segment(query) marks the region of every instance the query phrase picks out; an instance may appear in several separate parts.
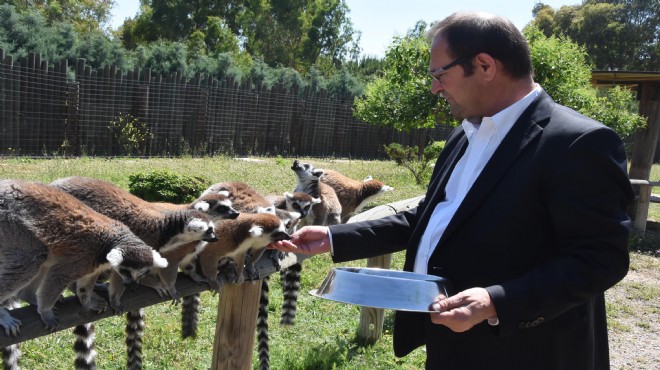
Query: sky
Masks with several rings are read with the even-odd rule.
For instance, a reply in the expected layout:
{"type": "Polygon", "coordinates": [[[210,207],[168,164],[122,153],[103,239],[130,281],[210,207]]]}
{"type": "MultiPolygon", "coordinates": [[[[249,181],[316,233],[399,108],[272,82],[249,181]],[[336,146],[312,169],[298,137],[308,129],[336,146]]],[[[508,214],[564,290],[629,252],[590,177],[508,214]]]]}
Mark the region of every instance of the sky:
{"type": "MultiPolygon", "coordinates": [[[[441,19],[456,11],[463,10],[474,10],[494,13],[508,18],[521,30],[532,18],[532,9],[538,1],[557,9],[564,5],[576,5],[581,4],[582,0],[456,0],[452,1],[428,0],[345,0],[350,10],[349,15],[354,29],[361,32],[360,46],[362,50],[362,54],[382,58],[388,46],[395,35],[402,36],[420,20],[430,23],[441,19]]],[[[139,0],[115,0],[116,4],[112,12],[113,16],[110,26],[115,29],[121,25],[125,19],[136,15],[139,8],[139,0]]]]}

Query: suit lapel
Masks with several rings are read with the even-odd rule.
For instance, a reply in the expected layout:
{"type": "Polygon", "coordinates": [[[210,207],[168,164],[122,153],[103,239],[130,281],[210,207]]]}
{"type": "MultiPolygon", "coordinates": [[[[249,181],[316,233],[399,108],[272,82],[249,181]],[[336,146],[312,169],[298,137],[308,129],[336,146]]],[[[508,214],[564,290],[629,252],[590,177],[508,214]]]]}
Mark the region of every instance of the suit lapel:
{"type": "Polygon", "coordinates": [[[460,134],[456,139],[457,143],[453,147],[443,165],[438,169],[439,173],[434,179],[435,179],[429,186],[426,196],[427,200],[425,200],[426,204],[420,216],[420,220],[418,226],[410,237],[406,255],[406,260],[404,270],[412,271],[414,264],[414,259],[417,252],[419,242],[425,230],[427,224],[437,204],[445,199],[445,188],[451,173],[462,156],[465,152],[468,145],[467,137],[461,129],[460,134]]]}
{"type": "Polygon", "coordinates": [[[439,241],[439,246],[460,225],[475,211],[496,185],[525,149],[543,130],[542,126],[548,121],[554,103],[544,91],[523,113],[513,126],[486,165],[467,194],[439,241]]]}

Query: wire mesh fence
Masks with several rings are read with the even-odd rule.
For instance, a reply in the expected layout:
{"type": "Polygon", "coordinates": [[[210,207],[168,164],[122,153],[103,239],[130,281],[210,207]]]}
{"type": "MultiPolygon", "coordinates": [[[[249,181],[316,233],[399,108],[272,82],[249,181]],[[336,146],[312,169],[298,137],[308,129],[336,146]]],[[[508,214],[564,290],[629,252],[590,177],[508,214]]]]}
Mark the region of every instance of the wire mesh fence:
{"type": "Polygon", "coordinates": [[[166,76],[152,76],[149,68],[123,72],[112,66],[93,71],[81,58],[72,69],[64,62],[51,64],[34,53],[17,62],[0,50],[0,156],[162,156],[232,154],[237,155],[280,155],[285,156],[346,157],[368,159],[386,158],[383,145],[395,142],[405,145],[426,146],[430,141],[445,139],[451,128],[446,126],[403,132],[358,120],[352,116],[353,98],[336,99],[324,91],[288,90],[279,85],[268,88],[248,80],[239,83],[230,78],[222,80],[200,75],[188,79],[176,72],[166,76]]]}

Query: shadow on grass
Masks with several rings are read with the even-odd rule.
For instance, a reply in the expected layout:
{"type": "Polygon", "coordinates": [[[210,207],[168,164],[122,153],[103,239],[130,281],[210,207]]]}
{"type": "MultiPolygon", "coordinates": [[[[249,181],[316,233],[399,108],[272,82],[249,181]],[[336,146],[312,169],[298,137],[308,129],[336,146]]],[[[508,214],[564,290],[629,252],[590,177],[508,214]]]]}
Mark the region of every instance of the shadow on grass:
{"type": "Polygon", "coordinates": [[[643,236],[639,235],[633,235],[630,240],[630,251],[655,257],[660,257],[660,230],[654,229],[647,229],[643,236]]]}
{"type": "MultiPolygon", "coordinates": [[[[307,347],[301,356],[287,358],[282,365],[284,369],[298,370],[338,369],[350,365],[354,358],[363,355],[365,350],[373,346],[372,344],[366,343],[364,339],[360,338],[356,329],[355,335],[349,339],[339,336],[321,344],[311,347],[307,347]]],[[[394,317],[394,312],[388,310],[385,315],[383,329],[384,333],[391,332],[393,327],[394,317]]]]}

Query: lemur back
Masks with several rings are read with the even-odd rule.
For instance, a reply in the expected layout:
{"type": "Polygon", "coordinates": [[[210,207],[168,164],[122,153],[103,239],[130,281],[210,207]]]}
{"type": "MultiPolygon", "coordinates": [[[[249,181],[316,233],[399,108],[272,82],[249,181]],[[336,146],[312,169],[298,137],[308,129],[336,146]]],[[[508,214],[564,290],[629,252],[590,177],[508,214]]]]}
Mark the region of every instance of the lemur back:
{"type": "Polygon", "coordinates": [[[342,212],[341,219],[344,224],[354,215],[360,212],[364,206],[385,193],[395,189],[380,181],[368,178],[362,181],[352,179],[336,171],[327,169],[323,169],[324,174],[321,178],[321,182],[327,184],[333,188],[342,207],[342,212]]]}
{"type": "MultiPolygon", "coordinates": [[[[123,281],[134,280],[153,267],[167,267],[167,261],[137,237],[124,225],[93,210],[75,198],[62,191],[41,183],[16,180],[2,180],[0,184],[0,264],[0,303],[15,296],[37,305],[37,309],[48,329],[58,328],[59,323],[53,311],[54,304],[68,285],[73,283],[85,289],[88,294],[77,295],[83,307],[101,311],[107,308],[106,301],[92,293],[93,286],[99,274],[113,268],[123,281]]],[[[6,309],[0,307],[0,323],[8,334],[17,335],[21,322],[12,318],[6,309]]]]}
{"type": "Polygon", "coordinates": [[[266,197],[262,195],[253,188],[244,182],[232,181],[217,183],[211,186],[204,191],[201,196],[220,193],[223,194],[227,194],[232,203],[233,207],[240,212],[257,213],[275,213],[274,208],[271,202],[266,197]]]}

